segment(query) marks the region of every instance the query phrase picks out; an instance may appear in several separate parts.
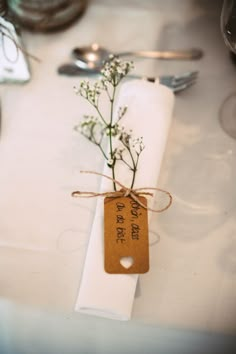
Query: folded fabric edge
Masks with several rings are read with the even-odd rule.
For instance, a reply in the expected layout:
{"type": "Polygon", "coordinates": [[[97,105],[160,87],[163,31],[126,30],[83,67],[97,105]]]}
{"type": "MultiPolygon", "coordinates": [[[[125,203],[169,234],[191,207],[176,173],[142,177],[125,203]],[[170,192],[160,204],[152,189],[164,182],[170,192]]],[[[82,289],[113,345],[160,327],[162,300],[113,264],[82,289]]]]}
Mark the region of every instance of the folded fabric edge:
{"type": "Polygon", "coordinates": [[[80,306],[76,306],[75,309],[75,311],[80,313],[94,316],[101,317],[108,319],[124,321],[126,321],[130,320],[131,316],[131,313],[130,315],[126,315],[120,314],[115,313],[108,309],[102,309],[80,306]]]}

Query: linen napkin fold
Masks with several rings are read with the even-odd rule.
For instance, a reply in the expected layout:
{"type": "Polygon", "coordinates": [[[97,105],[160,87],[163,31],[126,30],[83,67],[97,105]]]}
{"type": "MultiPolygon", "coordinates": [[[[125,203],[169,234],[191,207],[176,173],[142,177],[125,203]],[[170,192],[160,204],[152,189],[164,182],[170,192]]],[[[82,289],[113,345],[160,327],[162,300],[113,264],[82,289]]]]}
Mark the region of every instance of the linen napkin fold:
{"type": "Polygon", "coordinates": [[[11,23],[7,21],[2,17],[0,17],[0,25],[3,32],[0,43],[0,83],[8,82],[17,83],[24,83],[30,80],[30,74],[27,62],[25,56],[20,48],[17,48],[16,43],[22,47],[22,43],[20,43],[20,39],[17,35],[14,27],[11,23]]]}
{"type": "MultiPolygon", "coordinates": [[[[142,136],[145,148],[141,154],[134,188],[145,187],[156,187],[169,130],[174,102],[174,96],[171,90],[157,83],[151,83],[144,80],[135,80],[124,83],[121,87],[117,101],[116,108],[122,107],[126,105],[128,108],[126,113],[122,120],[122,125],[124,125],[126,130],[132,129],[134,138],[142,136]]],[[[103,208],[104,202],[102,198],[98,198],[94,221],[92,227],[81,283],[76,303],[75,310],[79,312],[119,320],[126,320],[130,319],[135,295],[136,286],[138,278],[138,274],[109,274],[105,272],[104,267],[103,238],[103,208]]],[[[117,166],[116,173],[116,179],[126,186],[130,186],[130,173],[127,173],[122,166],[117,166]]],[[[112,182],[102,177],[101,188],[102,192],[112,190],[112,182]]],[[[107,175],[111,173],[110,169],[105,165],[103,173],[107,175]]]]}

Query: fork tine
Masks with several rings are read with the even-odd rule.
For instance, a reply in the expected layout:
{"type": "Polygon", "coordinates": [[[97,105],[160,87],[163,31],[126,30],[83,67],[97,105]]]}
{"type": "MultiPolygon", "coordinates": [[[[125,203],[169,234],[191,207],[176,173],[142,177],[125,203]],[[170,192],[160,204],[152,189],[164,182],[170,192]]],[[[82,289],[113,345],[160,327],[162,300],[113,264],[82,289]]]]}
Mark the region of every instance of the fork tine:
{"type": "Polygon", "coordinates": [[[180,91],[184,90],[189,87],[195,84],[196,82],[196,80],[190,80],[192,81],[188,81],[185,83],[177,85],[174,87],[172,87],[173,92],[176,93],[180,92],[180,91]]]}
{"type": "Polygon", "coordinates": [[[191,82],[192,80],[196,80],[198,76],[198,72],[197,71],[193,71],[193,72],[186,73],[182,75],[177,76],[173,76],[172,84],[175,85],[179,85],[184,84],[188,82],[191,82]]]}
{"type": "MultiPolygon", "coordinates": [[[[191,71],[178,75],[169,75],[159,76],[159,80],[161,84],[168,87],[174,91],[175,93],[183,90],[189,87],[195,83],[197,79],[198,73],[198,71],[191,71]]],[[[144,77],[147,81],[154,82],[156,81],[156,77],[144,77]]],[[[131,76],[135,78],[136,78],[140,76],[135,75],[131,76]]]]}
{"type": "Polygon", "coordinates": [[[178,86],[192,81],[197,79],[198,73],[198,71],[191,71],[193,72],[188,72],[178,75],[160,76],[159,79],[161,83],[171,88],[174,88],[178,86]]]}
{"type": "Polygon", "coordinates": [[[194,78],[191,78],[180,80],[176,82],[175,80],[172,81],[170,86],[174,89],[180,87],[184,85],[191,85],[191,84],[196,82],[197,78],[193,77],[194,78]]]}
{"type": "Polygon", "coordinates": [[[174,75],[173,78],[176,82],[179,81],[191,79],[196,78],[198,75],[198,71],[190,71],[192,72],[188,72],[178,75],[174,75]]]}

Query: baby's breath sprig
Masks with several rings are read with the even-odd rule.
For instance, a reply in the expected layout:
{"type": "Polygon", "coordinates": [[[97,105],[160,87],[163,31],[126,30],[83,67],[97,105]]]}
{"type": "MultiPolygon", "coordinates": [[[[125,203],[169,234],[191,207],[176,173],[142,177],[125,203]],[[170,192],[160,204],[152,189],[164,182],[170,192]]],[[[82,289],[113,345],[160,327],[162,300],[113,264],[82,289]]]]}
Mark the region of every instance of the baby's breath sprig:
{"type": "Polygon", "coordinates": [[[79,125],[75,126],[75,130],[78,131],[90,141],[97,146],[98,146],[106,160],[108,160],[108,158],[103,147],[103,140],[105,133],[104,126],[101,122],[98,117],[91,116],[87,115],[84,115],[83,120],[81,121],[79,125]]]}
{"type": "Polygon", "coordinates": [[[117,159],[123,161],[132,172],[133,176],[131,184],[131,188],[133,188],[139,160],[140,155],[144,148],[143,139],[142,137],[138,138],[132,138],[132,131],[129,131],[128,133],[123,130],[121,133],[119,138],[124,148],[117,151],[117,159]]]}
{"type": "MultiPolygon", "coordinates": [[[[93,84],[86,80],[83,80],[80,84],[79,88],[75,88],[75,92],[87,100],[94,108],[97,114],[96,116],[91,116],[85,115],[79,125],[74,128],[99,148],[112,171],[112,178],[115,179],[115,169],[117,161],[124,163],[132,173],[131,189],[133,188],[140,155],[144,148],[143,139],[141,138],[132,138],[132,131],[126,132],[124,127],[120,127],[120,122],[127,110],[127,106],[121,107],[118,110],[116,117],[114,117],[114,105],[117,87],[120,83],[128,74],[133,67],[133,63],[129,61],[121,61],[118,57],[110,56],[108,60],[101,71],[101,79],[93,84]],[[110,103],[110,112],[108,117],[104,117],[99,107],[99,99],[103,93],[105,93],[110,103]],[[105,139],[106,136],[108,139],[109,149],[109,153],[106,153],[105,139]],[[117,140],[119,143],[118,147],[114,147],[114,140],[117,140]]],[[[116,190],[116,184],[114,181],[113,184],[114,190],[116,190]]]]}
{"type": "Polygon", "coordinates": [[[114,87],[118,86],[120,82],[130,71],[133,67],[133,62],[127,61],[122,61],[117,57],[113,56],[115,55],[110,55],[108,60],[104,65],[104,66],[101,71],[102,77],[103,75],[102,81],[106,86],[106,82],[110,83],[114,87]]]}

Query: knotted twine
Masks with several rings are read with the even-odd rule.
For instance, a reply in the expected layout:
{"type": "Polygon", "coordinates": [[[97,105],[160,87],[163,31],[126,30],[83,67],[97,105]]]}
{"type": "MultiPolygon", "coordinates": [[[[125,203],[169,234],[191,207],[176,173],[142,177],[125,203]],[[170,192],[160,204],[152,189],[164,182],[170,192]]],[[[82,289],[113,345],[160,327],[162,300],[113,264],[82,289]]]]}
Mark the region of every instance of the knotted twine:
{"type": "Polygon", "coordinates": [[[82,173],[93,174],[101,176],[110,180],[114,183],[121,187],[121,189],[117,191],[100,192],[82,191],[76,191],[72,192],[72,197],[83,197],[87,198],[98,197],[116,198],[121,197],[130,197],[142,207],[149,211],[160,213],[165,211],[171,206],[172,202],[172,195],[168,191],[158,188],[149,187],[133,188],[129,188],[125,186],[117,180],[107,175],[93,171],[79,171],[82,173]],[[147,191],[157,191],[165,194],[169,197],[169,201],[165,207],[161,208],[156,208],[154,209],[147,206],[138,198],[141,196],[149,196],[153,197],[153,193],[147,191]]]}

